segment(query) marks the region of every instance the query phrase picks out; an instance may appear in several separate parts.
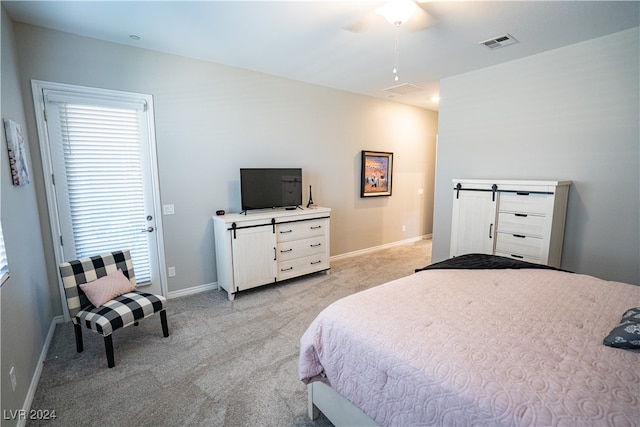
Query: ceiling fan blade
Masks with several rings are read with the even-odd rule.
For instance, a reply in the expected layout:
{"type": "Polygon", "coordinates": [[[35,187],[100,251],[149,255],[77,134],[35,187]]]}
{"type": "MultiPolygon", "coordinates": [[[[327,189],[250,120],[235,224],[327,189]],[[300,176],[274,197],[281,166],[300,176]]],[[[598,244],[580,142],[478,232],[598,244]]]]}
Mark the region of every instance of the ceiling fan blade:
{"type": "Polygon", "coordinates": [[[404,25],[406,25],[410,31],[414,31],[415,32],[424,30],[438,23],[438,20],[424,9],[424,5],[418,2],[417,7],[413,15],[404,25]]]}
{"type": "Polygon", "coordinates": [[[344,26],[343,28],[348,31],[357,33],[364,32],[372,26],[374,22],[377,17],[374,12],[370,12],[356,19],[344,26]]]}

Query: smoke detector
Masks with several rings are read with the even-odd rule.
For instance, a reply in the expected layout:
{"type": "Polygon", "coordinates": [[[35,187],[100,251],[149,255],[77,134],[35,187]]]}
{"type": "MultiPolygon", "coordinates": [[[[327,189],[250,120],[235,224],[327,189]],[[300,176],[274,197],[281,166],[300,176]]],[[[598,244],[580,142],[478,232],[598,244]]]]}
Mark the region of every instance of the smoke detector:
{"type": "Polygon", "coordinates": [[[503,35],[479,42],[479,44],[483,45],[489,49],[493,50],[510,45],[518,43],[518,41],[514,37],[509,34],[505,34],[503,35]]]}

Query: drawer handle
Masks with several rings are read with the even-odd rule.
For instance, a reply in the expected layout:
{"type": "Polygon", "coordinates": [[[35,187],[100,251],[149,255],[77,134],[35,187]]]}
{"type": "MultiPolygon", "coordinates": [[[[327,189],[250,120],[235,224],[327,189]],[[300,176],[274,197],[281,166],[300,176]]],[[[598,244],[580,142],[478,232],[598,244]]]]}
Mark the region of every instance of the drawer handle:
{"type": "Polygon", "coordinates": [[[282,269],[280,270],[281,272],[293,270],[293,267],[289,267],[289,268],[282,269]]]}
{"type": "Polygon", "coordinates": [[[289,230],[284,230],[280,231],[280,235],[281,234],[291,233],[293,230],[291,229],[289,230]]]}
{"type": "Polygon", "coordinates": [[[511,257],[521,259],[525,258],[524,257],[519,255],[513,254],[511,254],[511,257]]]}
{"type": "Polygon", "coordinates": [[[494,223],[490,224],[489,237],[491,240],[492,238],[492,229],[494,224],[492,224],[494,223]]]}
{"type": "Polygon", "coordinates": [[[526,238],[526,236],[524,235],[517,234],[513,234],[514,237],[519,238],[526,238]]]}
{"type": "Polygon", "coordinates": [[[321,246],[321,243],[317,243],[319,244],[311,244],[310,247],[317,247],[321,246]]]}
{"type": "Polygon", "coordinates": [[[309,263],[312,265],[319,264],[323,261],[319,260],[317,261],[309,263]]]}
{"type": "Polygon", "coordinates": [[[526,217],[529,215],[520,213],[515,213],[514,215],[518,217],[526,217]]]}
{"type": "Polygon", "coordinates": [[[313,230],[316,229],[320,229],[323,227],[320,225],[316,226],[312,226],[309,228],[313,230]]]}
{"type": "Polygon", "coordinates": [[[291,247],[290,249],[282,250],[279,252],[283,253],[292,252],[293,250],[291,247]]]}
{"type": "Polygon", "coordinates": [[[526,196],[530,195],[530,193],[528,192],[516,192],[517,195],[526,196]]]}

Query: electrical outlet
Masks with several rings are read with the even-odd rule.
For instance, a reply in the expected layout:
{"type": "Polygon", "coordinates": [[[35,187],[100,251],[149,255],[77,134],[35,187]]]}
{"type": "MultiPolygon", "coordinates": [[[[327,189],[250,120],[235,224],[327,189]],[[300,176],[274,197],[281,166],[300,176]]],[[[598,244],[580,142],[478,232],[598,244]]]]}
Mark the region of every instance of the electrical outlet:
{"type": "Polygon", "coordinates": [[[402,227],[402,231],[405,232],[406,231],[406,227],[404,224],[402,227]]]}
{"type": "Polygon", "coordinates": [[[168,267],[168,276],[171,277],[175,277],[176,274],[175,267],[171,266],[173,267],[168,267]]]}
{"type": "Polygon", "coordinates": [[[17,381],[15,372],[15,368],[13,365],[10,369],[9,374],[11,382],[12,389],[15,393],[15,391],[17,385],[17,381]]]}

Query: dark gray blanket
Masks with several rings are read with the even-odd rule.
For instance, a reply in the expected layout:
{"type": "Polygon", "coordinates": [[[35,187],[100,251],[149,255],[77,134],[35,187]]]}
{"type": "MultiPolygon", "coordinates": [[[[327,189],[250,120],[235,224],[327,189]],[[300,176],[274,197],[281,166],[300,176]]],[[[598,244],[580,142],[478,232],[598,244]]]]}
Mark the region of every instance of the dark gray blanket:
{"type": "Polygon", "coordinates": [[[539,269],[548,269],[560,271],[565,271],[550,266],[522,261],[506,257],[484,254],[466,254],[452,258],[415,270],[416,272],[433,269],[528,269],[532,268],[539,269]]]}

